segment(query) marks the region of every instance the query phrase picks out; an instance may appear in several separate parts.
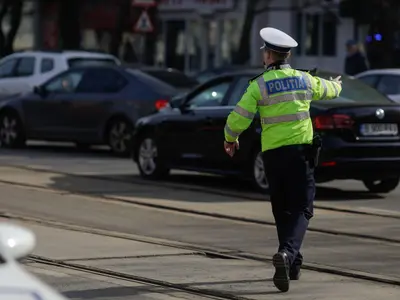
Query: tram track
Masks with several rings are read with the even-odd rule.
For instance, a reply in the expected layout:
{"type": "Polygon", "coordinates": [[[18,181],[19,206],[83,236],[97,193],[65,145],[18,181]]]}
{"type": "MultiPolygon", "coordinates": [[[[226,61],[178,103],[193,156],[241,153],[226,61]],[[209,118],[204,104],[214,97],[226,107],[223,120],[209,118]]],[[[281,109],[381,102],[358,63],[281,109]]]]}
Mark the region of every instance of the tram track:
{"type": "Polygon", "coordinates": [[[220,300],[253,300],[250,298],[242,297],[227,292],[211,289],[199,288],[193,287],[183,284],[172,283],[167,281],[125,273],[121,272],[118,272],[106,269],[74,263],[57,260],[35,255],[31,255],[27,260],[36,264],[57,267],[64,269],[75,270],[84,273],[89,273],[103,277],[117,279],[123,281],[132,282],[164,288],[202,297],[202,298],[206,298],[220,300]]]}
{"type": "MultiPolygon", "coordinates": [[[[243,251],[236,249],[228,249],[201,245],[148,236],[125,233],[85,226],[55,221],[47,219],[7,213],[0,213],[0,217],[12,220],[34,224],[66,230],[92,234],[100,236],[109,237],[150,244],[191,251],[195,254],[203,255],[210,258],[230,259],[254,261],[269,264],[272,262],[271,255],[267,255],[243,251]]],[[[348,278],[356,279],[396,286],[400,286],[400,278],[396,277],[370,273],[338,267],[307,262],[302,265],[303,269],[321,273],[336,275],[348,278]]],[[[148,278],[115,272],[109,270],[94,268],[64,261],[55,260],[33,255],[28,258],[37,262],[61,267],[72,268],[79,270],[91,272],[96,272],[122,279],[134,280],[159,285],[165,284],[166,287],[173,287],[174,284],[168,283],[148,278]]],[[[222,299],[247,299],[231,295],[221,294],[217,295],[211,291],[206,290],[207,295],[216,296],[222,299]]],[[[199,292],[199,289],[193,289],[189,286],[189,290],[180,290],[185,291],[199,292]]],[[[181,288],[179,284],[174,286],[178,289],[181,288]]]]}
{"type": "MultiPolygon", "coordinates": [[[[185,214],[190,215],[210,217],[216,219],[230,221],[241,222],[245,224],[249,224],[267,226],[275,226],[275,223],[270,221],[226,214],[179,207],[167,205],[139,201],[132,199],[124,199],[107,195],[101,195],[97,194],[93,195],[83,192],[66,192],[62,190],[48,187],[36,184],[16,182],[0,179],[0,183],[25,188],[32,188],[44,191],[81,196],[94,200],[103,200],[112,203],[120,203],[158,209],[159,210],[185,214]]],[[[372,235],[333,229],[316,227],[310,225],[307,231],[323,234],[361,239],[370,241],[387,243],[399,246],[400,244],[400,238],[393,238],[385,236],[372,235]]],[[[100,180],[113,181],[108,179],[100,179],[96,176],[77,175],[61,172],[45,170],[38,170],[34,168],[17,167],[15,168],[40,173],[47,173],[65,176],[71,176],[80,179],[90,178],[100,180]]],[[[372,216],[382,218],[392,218],[385,215],[381,215],[369,214],[372,216]]],[[[148,181],[144,181],[140,184],[148,183],[148,181]]],[[[161,187],[161,185],[152,185],[161,187]]],[[[351,214],[351,212],[346,213],[351,214]]],[[[358,213],[353,214],[358,215],[358,213]]]]}

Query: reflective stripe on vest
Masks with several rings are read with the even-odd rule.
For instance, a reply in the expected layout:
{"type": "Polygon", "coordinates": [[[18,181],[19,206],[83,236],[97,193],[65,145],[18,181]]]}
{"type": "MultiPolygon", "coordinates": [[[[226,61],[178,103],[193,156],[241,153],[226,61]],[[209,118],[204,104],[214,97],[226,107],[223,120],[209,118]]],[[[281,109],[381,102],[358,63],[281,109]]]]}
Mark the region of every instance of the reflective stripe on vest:
{"type": "Polygon", "coordinates": [[[234,138],[238,138],[241,133],[242,132],[238,132],[240,133],[232,131],[228,125],[225,125],[225,128],[224,128],[227,133],[234,138]]]}
{"type": "Polygon", "coordinates": [[[287,122],[295,121],[299,121],[304,120],[310,118],[310,115],[308,111],[304,112],[299,112],[294,114],[290,114],[278,116],[270,117],[265,117],[261,118],[261,123],[264,124],[271,124],[287,122]]]}
{"type": "Polygon", "coordinates": [[[235,112],[241,116],[249,119],[253,119],[255,115],[254,113],[250,112],[247,110],[237,105],[236,106],[234,110],[235,112]]]}

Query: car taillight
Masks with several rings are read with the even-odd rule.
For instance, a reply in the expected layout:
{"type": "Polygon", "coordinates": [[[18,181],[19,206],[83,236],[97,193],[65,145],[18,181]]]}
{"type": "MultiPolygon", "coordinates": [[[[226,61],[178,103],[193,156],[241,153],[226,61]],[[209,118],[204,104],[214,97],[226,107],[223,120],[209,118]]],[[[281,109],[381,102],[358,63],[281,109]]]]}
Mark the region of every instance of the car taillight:
{"type": "Polygon", "coordinates": [[[324,115],[318,116],[313,119],[313,123],[314,129],[318,130],[335,129],[349,129],[353,127],[354,122],[350,116],[341,114],[335,114],[333,115],[324,115]]]}
{"type": "Polygon", "coordinates": [[[158,100],[155,102],[155,106],[157,110],[159,110],[165,107],[166,107],[169,102],[170,101],[166,100],[160,99],[162,100],[158,100]]]}

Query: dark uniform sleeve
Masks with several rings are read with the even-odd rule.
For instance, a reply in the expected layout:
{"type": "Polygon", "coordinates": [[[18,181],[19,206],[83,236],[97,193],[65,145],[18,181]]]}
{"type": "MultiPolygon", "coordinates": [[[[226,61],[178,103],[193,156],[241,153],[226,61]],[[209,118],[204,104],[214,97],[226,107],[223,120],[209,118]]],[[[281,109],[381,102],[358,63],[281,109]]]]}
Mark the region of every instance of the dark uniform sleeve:
{"type": "Polygon", "coordinates": [[[257,112],[257,102],[262,97],[257,83],[258,82],[252,81],[233,111],[228,116],[224,131],[225,137],[226,142],[233,142],[237,141],[240,134],[250,126],[254,117],[257,112]]]}

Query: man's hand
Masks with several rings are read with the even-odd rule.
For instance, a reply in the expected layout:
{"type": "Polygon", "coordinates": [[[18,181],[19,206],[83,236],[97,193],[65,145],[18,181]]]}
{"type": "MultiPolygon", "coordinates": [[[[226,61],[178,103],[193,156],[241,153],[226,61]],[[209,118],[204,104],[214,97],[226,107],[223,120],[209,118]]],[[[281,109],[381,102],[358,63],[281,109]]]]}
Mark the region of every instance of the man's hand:
{"type": "Polygon", "coordinates": [[[224,148],[226,153],[231,157],[233,157],[235,153],[236,149],[240,150],[239,149],[239,143],[238,141],[231,143],[227,143],[229,142],[224,141],[224,148]]]}
{"type": "Polygon", "coordinates": [[[338,76],[335,78],[330,77],[330,80],[335,82],[341,85],[342,85],[341,76],[338,76]]]}

